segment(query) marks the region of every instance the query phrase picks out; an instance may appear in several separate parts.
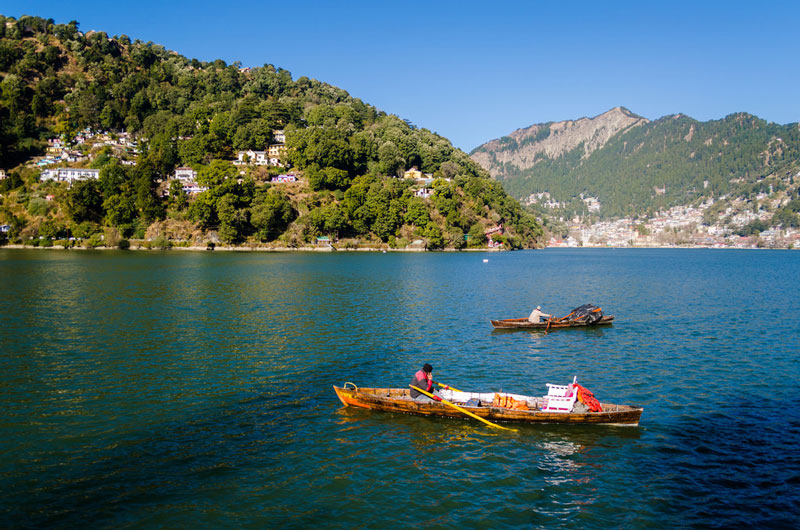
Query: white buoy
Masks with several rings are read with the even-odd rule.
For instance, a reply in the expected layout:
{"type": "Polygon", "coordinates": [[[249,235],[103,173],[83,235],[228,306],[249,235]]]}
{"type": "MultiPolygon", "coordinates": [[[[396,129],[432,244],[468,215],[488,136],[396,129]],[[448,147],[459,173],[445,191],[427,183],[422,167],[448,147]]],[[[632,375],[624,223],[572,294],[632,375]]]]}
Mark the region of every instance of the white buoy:
{"type": "Polygon", "coordinates": [[[487,259],[483,259],[483,263],[487,263],[489,260],[487,259]]]}

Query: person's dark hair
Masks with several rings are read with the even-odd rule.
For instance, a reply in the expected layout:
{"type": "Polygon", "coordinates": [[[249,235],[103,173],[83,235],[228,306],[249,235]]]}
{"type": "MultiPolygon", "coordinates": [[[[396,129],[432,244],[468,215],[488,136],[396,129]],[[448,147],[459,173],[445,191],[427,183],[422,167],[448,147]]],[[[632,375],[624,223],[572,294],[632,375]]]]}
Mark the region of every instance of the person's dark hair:
{"type": "Polygon", "coordinates": [[[430,364],[426,363],[425,363],[423,367],[423,371],[429,373],[431,373],[433,368],[432,367],[430,364]]]}

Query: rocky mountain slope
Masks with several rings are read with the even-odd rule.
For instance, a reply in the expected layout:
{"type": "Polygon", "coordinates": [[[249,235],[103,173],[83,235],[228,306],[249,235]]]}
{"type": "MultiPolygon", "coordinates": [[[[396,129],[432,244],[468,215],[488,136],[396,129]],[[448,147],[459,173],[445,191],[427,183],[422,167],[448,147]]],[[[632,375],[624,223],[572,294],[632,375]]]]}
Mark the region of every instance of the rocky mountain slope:
{"type": "Polygon", "coordinates": [[[596,117],[536,125],[515,131],[508,136],[488,142],[472,151],[471,157],[500,181],[510,194],[529,203],[546,204],[551,213],[567,218],[591,214],[600,218],[646,215],[674,206],[696,204],[707,199],[734,198],[747,200],[771,189],[795,187],[794,176],[800,168],[800,131],[798,124],[778,125],[745,113],[732,114],[720,120],[701,122],[680,114],[649,121],[623,108],[616,108],[596,117]]]}
{"type": "Polygon", "coordinates": [[[613,136],[632,127],[648,123],[648,120],[634,114],[622,107],[616,107],[596,117],[534,125],[514,131],[507,136],[489,142],[474,150],[471,157],[498,178],[504,175],[503,168],[509,164],[521,170],[529,169],[544,157],[553,159],[566,155],[581,146],[583,152],[581,158],[589,156],[592,152],[606,144],[613,136]]]}

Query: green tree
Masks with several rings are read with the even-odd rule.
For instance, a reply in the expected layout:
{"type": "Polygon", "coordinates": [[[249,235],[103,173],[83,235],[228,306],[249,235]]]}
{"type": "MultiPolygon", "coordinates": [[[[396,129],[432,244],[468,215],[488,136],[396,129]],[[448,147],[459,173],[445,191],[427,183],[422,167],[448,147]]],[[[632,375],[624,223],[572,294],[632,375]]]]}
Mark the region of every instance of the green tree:
{"type": "Polygon", "coordinates": [[[169,189],[169,206],[172,210],[180,212],[186,209],[188,205],[187,194],[184,192],[182,183],[176,179],[170,180],[169,189]]]}
{"type": "Polygon", "coordinates": [[[226,194],[217,201],[217,215],[220,221],[219,235],[222,240],[229,243],[233,243],[243,240],[248,223],[249,211],[241,206],[239,198],[233,194],[226,194]]]}
{"type": "Polygon", "coordinates": [[[284,194],[274,188],[270,189],[255,199],[251,209],[251,222],[256,231],[258,239],[262,241],[271,241],[277,238],[297,216],[297,212],[284,194]]]}
{"type": "Polygon", "coordinates": [[[197,195],[193,201],[189,204],[189,212],[190,218],[199,223],[202,229],[209,229],[215,227],[219,224],[219,220],[217,216],[215,197],[208,190],[197,195]]]}
{"type": "Polygon", "coordinates": [[[399,148],[392,141],[387,141],[381,145],[378,151],[378,170],[382,175],[397,176],[401,175],[405,167],[406,161],[401,155],[399,148]]]}
{"type": "Polygon", "coordinates": [[[105,223],[109,226],[113,226],[120,227],[133,224],[135,222],[138,213],[135,207],[135,197],[129,192],[110,194],[103,202],[103,208],[105,212],[105,223]]]}
{"type": "Polygon", "coordinates": [[[227,179],[235,179],[237,175],[237,170],[230,162],[222,160],[214,160],[208,165],[198,170],[197,180],[199,185],[210,187],[217,187],[223,185],[227,179]]]}
{"type": "Polygon", "coordinates": [[[74,223],[90,222],[95,223],[99,223],[103,216],[103,211],[102,207],[103,201],[98,182],[94,180],[86,180],[73,183],[66,196],[66,203],[68,214],[74,223]]]}
{"type": "Polygon", "coordinates": [[[800,226],[800,217],[787,208],[783,208],[776,211],[773,216],[771,222],[771,226],[782,226],[784,229],[789,228],[794,228],[800,226]]]}
{"type": "Polygon", "coordinates": [[[323,169],[319,169],[315,167],[311,167],[306,172],[306,176],[310,185],[314,190],[331,189],[346,189],[350,181],[349,175],[345,170],[329,167],[323,169]]]}
{"type": "Polygon", "coordinates": [[[430,217],[426,203],[421,199],[417,197],[413,197],[409,199],[405,216],[405,222],[409,224],[424,230],[430,221],[430,217]]]}
{"type": "Polygon", "coordinates": [[[423,233],[428,242],[428,248],[435,249],[441,249],[444,245],[444,241],[441,229],[434,223],[430,223],[424,231],[423,233]]]}

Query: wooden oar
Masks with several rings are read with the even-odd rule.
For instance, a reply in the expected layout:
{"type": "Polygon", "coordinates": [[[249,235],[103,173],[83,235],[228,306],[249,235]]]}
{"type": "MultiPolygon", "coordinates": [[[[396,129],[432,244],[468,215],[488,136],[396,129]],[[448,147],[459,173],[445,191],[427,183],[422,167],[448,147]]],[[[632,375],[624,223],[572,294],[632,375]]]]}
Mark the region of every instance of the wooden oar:
{"type": "MultiPolygon", "coordinates": [[[[441,402],[465,414],[481,421],[492,427],[500,429],[512,431],[516,432],[518,430],[511,428],[505,427],[491,422],[464,409],[446,400],[442,399],[441,398],[441,402]]],[[[433,399],[434,399],[434,396],[426,391],[419,388],[413,385],[408,385],[412,388],[433,399]]]]}
{"type": "Polygon", "coordinates": [[[439,387],[446,388],[450,390],[452,390],[456,392],[461,392],[461,391],[451,386],[439,382],[435,382],[439,387]]]}

